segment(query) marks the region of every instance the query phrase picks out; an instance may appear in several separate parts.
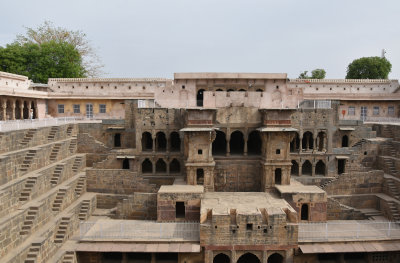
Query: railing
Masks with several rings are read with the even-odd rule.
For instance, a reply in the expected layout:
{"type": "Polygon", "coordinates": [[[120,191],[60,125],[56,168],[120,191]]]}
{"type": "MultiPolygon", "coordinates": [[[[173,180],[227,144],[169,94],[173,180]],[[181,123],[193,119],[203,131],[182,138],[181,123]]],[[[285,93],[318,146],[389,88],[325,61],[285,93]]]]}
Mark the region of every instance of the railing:
{"type": "Polygon", "coordinates": [[[329,241],[352,240],[370,240],[393,239],[400,239],[400,222],[393,222],[357,221],[346,221],[320,223],[298,223],[299,227],[298,238],[299,242],[329,241]]]}
{"type": "Polygon", "coordinates": [[[331,107],[331,100],[305,100],[300,103],[299,102],[298,108],[309,109],[330,109],[331,107]]]}
{"type": "Polygon", "coordinates": [[[24,129],[31,129],[48,126],[53,126],[65,124],[70,123],[74,123],[78,120],[74,117],[63,117],[61,118],[54,118],[36,119],[14,120],[4,121],[0,121],[0,132],[15,130],[24,129]]]}
{"type": "Polygon", "coordinates": [[[154,221],[124,220],[117,220],[114,222],[113,220],[106,222],[80,222],[80,239],[128,239],[132,240],[151,239],[159,239],[163,240],[180,239],[192,241],[199,241],[200,237],[200,224],[191,222],[173,223],[158,223],[154,221]]]}
{"type": "Polygon", "coordinates": [[[365,122],[381,122],[396,123],[400,123],[400,118],[392,117],[364,117],[363,120],[365,122]]]}

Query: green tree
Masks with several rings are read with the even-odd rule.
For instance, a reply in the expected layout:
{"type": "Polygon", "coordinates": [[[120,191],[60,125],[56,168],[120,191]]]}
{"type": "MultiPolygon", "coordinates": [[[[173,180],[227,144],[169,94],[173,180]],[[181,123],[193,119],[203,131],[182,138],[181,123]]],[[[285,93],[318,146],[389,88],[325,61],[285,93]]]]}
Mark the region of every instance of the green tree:
{"type": "Polygon", "coordinates": [[[40,44],[30,43],[20,44],[16,42],[12,44],[7,45],[6,48],[0,48],[0,70],[12,73],[24,75],[35,81],[33,82],[47,83],[48,78],[72,78],[85,77],[86,71],[82,64],[82,60],[81,56],[74,46],[66,42],[52,41],[51,41],[40,44]]]}
{"type": "Polygon", "coordinates": [[[357,59],[350,63],[347,68],[347,72],[346,79],[387,79],[392,67],[391,63],[384,57],[364,57],[357,59]]]}
{"type": "Polygon", "coordinates": [[[61,27],[56,27],[53,23],[49,21],[45,21],[44,23],[36,28],[26,27],[26,33],[21,35],[17,35],[16,43],[17,42],[22,45],[27,44],[36,44],[41,45],[53,41],[57,43],[61,43],[65,42],[71,44],[79,53],[82,58],[82,64],[85,69],[87,76],[93,77],[101,75],[103,66],[100,61],[100,60],[92,46],[87,38],[86,34],[79,30],[75,31],[66,29],[61,27]]]}
{"type": "Polygon", "coordinates": [[[324,79],[326,75],[326,71],[323,69],[315,69],[311,72],[311,76],[308,76],[308,71],[301,72],[298,78],[301,79],[324,79]]]}

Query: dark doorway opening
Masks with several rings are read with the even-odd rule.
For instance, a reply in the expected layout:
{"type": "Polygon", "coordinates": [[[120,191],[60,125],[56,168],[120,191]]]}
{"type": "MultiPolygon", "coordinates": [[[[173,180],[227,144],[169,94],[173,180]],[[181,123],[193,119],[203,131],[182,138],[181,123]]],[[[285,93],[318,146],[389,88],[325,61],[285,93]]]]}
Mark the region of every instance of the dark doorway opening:
{"type": "Polygon", "coordinates": [[[302,145],[302,149],[305,150],[313,149],[313,135],[312,133],[308,131],[303,134],[302,145]]]}
{"type": "Polygon", "coordinates": [[[198,89],[196,100],[197,98],[197,106],[203,107],[201,106],[203,106],[204,92],[205,90],[204,89],[200,89],[199,91],[198,89]]]}
{"type": "Polygon", "coordinates": [[[166,164],[164,160],[160,158],[160,159],[157,160],[156,165],[156,173],[165,173],[167,172],[167,168],[166,164]]]}
{"type": "Polygon", "coordinates": [[[147,263],[151,263],[151,253],[127,253],[127,256],[128,262],[134,262],[147,263]]]}
{"type": "Polygon", "coordinates": [[[226,155],[226,137],[225,133],[221,131],[217,131],[216,133],[216,137],[212,144],[212,154],[215,155],[226,155]]]}
{"type": "Polygon", "coordinates": [[[178,254],[176,253],[157,253],[156,256],[156,261],[154,262],[161,263],[177,263],[178,261],[178,254]]]}
{"type": "Polygon", "coordinates": [[[130,166],[129,159],[125,158],[123,161],[122,165],[122,169],[130,169],[130,166]]]}
{"type": "Polygon", "coordinates": [[[216,255],[213,260],[213,263],[230,263],[230,259],[229,256],[226,255],[222,253],[221,253],[217,255],[216,255]]]}
{"type": "Polygon", "coordinates": [[[299,151],[300,143],[299,135],[297,132],[295,136],[293,139],[290,143],[290,152],[297,152],[299,151]]]}
{"type": "Polygon", "coordinates": [[[29,107],[27,102],[25,100],[24,102],[23,115],[23,119],[28,119],[29,117],[29,107]]]}
{"type": "Polygon", "coordinates": [[[275,184],[279,184],[280,185],[282,181],[282,172],[281,168],[276,168],[275,171],[275,184]]]}
{"type": "Polygon", "coordinates": [[[309,208],[308,204],[302,204],[301,209],[301,220],[309,220],[309,208]]]}
{"type": "Polygon", "coordinates": [[[342,159],[339,159],[338,162],[338,174],[343,174],[345,171],[345,164],[346,160],[342,159]]]}
{"type": "Polygon", "coordinates": [[[114,147],[121,147],[121,135],[120,133],[116,133],[114,136],[114,147]]]}
{"type": "Polygon", "coordinates": [[[293,175],[298,176],[299,172],[299,167],[297,162],[293,160],[290,162],[292,163],[291,170],[291,175],[293,175]]]}
{"type": "Polygon", "coordinates": [[[149,159],[145,159],[142,163],[142,173],[150,173],[154,172],[152,170],[152,163],[149,159]]]}
{"type": "Polygon", "coordinates": [[[258,257],[251,253],[247,253],[243,255],[238,259],[237,263],[260,263],[260,259],[259,261],[258,257]]]}
{"type": "Polygon", "coordinates": [[[275,253],[270,256],[269,257],[267,261],[267,263],[282,263],[283,261],[283,256],[279,255],[281,254],[275,253]]]}
{"type": "Polygon", "coordinates": [[[251,155],[261,155],[262,143],[259,131],[253,131],[251,132],[250,132],[248,140],[248,154],[251,155]]]}
{"type": "Polygon", "coordinates": [[[325,173],[326,168],[325,163],[321,160],[319,160],[316,164],[315,170],[315,174],[318,175],[325,175],[326,171],[325,173]]]}
{"type": "Polygon", "coordinates": [[[307,160],[303,163],[302,168],[302,175],[312,175],[312,165],[310,161],[308,160],[307,160]]]}
{"type": "Polygon", "coordinates": [[[177,159],[173,159],[170,164],[170,173],[180,173],[180,164],[178,160],[177,159]]]}
{"type": "Polygon", "coordinates": [[[148,132],[144,132],[142,135],[142,151],[152,151],[153,146],[153,142],[152,135],[148,132]]]}
{"type": "Polygon", "coordinates": [[[166,151],[166,145],[167,143],[165,134],[162,132],[158,132],[156,135],[156,147],[157,151],[166,151]]]}
{"type": "Polygon", "coordinates": [[[183,202],[176,202],[176,218],[185,218],[185,203],[183,202]]]}
{"type": "Polygon", "coordinates": [[[171,150],[173,152],[179,152],[180,150],[181,143],[179,135],[177,132],[173,132],[170,134],[170,138],[171,150]]]}
{"type": "Polygon", "coordinates": [[[318,135],[318,146],[317,144],[318,148],[318,151],[322,151],[327,147],[324,145],[325,141],[324,139],[326,136],[324,132],[319,132],[318,135]]]}
{"type": "Polygon", "coordinates": [[[342,147],[349,147],[349,139],[347,135],[344,135],[342,138],[342,147]]]}
{"type": "Polygon", "coordinates": [[[196,179],[197,185],[203,185],[204,183],[204,170],[200,168],[199,167],[196,171],[196,179]]]}
{"type": "Polygon", "coordinates": [[[122,253],[116,252],[103,252],[102,255],[102,261],[100,262],[109,263],[120,263],[122,260],[122,253]]]}
{"type": "Polygon", "coordinates": [[[230,153],[233,154],[243,154],[244,152],[244,138],[243,133],[239,131],[236,131],[232,133],[230,139],[230,153]]]}
{"type": "Polygon", "coordinates": [[[20,102],[21,101],[17,100],[15,106],[16,104],[15,111],[15,119],[22,119],[20,106],[20,102]]]}

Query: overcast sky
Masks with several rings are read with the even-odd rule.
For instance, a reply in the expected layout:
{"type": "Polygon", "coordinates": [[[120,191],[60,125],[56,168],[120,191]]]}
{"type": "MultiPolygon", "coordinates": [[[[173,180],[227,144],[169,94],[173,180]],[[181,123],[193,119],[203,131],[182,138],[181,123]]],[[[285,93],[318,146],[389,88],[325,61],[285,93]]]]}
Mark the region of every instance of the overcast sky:
{"type": "Polygon", "coordinates": [[[140,1],[116,0],[70,0],[66,1],[48,0],[2,0],[0,20],[0,47],[12,42],[17,34],[24,32],[24,26],[35,27],[48,20],[59,26],[74,30],[83,30],[99,55],[104,65],[105,77],[164,77],[173,78],[173,72],[284,72],[294,79],[301,71],[323,68],[327,71],[327,78],[345,78],[347,65],[354,59],[365,56],[380,56],[383,48],[387,51],[386,56],[393,66],[389,78],[400,78],[400,0],[394,0],[279,0],[274,1],[260,0],[196,0],[144,0],[140,1]]]}

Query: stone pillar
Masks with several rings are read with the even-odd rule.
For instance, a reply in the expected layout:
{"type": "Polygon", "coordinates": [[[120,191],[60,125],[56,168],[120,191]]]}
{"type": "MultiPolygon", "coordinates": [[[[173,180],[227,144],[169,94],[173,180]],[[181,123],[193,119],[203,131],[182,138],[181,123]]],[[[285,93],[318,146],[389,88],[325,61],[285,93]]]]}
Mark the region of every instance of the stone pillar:
{"type": "Polygon", "coordinates": [[[20,101],[19,109],[20,111],[20,119],[23,120],[23,105],[24,107],[23,101],[20,101]]]}
{"type": "Polygon", "coordinates": [[[122,253],[122,259],[121,263],[127,263],[128,262],[127,258],[127,254],[126,253],[122,253]]]}
{"type": "Polygon", "coordinates": [[[166,169],[168,176],[170,173],[170,164],[169,160],[167,160],[166,165],[166,169]]]}
{"type": "Polygon", "coordinates": [[[166,153],[169,153],[170,151],[170,141],[168,137],[166,137],[166,153]]]}
{"type": "Polygon", "coordinates": [[[299,161],[299,176],[303,175],[302,174],[302,170],[303,162],[301,161],[299,161]]]}
{"type": "Polygon", "coordinates": [[[310,137],[308,133],[306,136],[306,149],[308,152],[309,148],[310,137]]]}
{"type": "Polygon", "coordinates": [[[312,172],[311,176],[315,176],[315,169],[316,165],[315,160],[312,164],[312,172]]]}
{"type": "Polygon", "coordinates": [[[317,139],[318,135],[316,138],[312,137],[313,143],[313,152],[316,152],[318,148],[317,145],[317,139]]]}
{"type": "Polygon", "coordinates": [[[155,253],[152,253],[151,256],[151,263],[156,263],[156,257],[155,253]]]}
{"type": "Polygon", "coordinates": [[[245,138],[244,143],[244,156],[247,156],[248,154],[248,148],[247,144],[248,142],[248,138],[245,138]]]}
{"type": "Polygon", "coordinates": [[[11,108],[12,110],[10,118],[11,120],[15,120],[15,112],[16,102],[17,101],[13,100],[11,102],[11,108]]]}
{"type": "Polygon", "coordinates": [[[153,142],[152,147],[152,152],[155,153],[156,149],[156,135],[154,134],[152,134],[152,138],[153,142]]]}
{"type": "Polygon", "coordinates": [[[181,132],[179,133],[180,143],[180,150],[181,154],[184,154],[184,136],[183,132],[181,132]]]}
{"type": "Polygon", "coordinates": [[[302,165],[300,160],[298,163],[298,176],[300,177],[302,173],[302,165]]]}
{"type": "Polygon", "coordinates": [[[6,100],[3,100],[1,105],[2,109],[2,119],[3,121],[7,120],[6,109],[7,111],[7,104],[6,100]]]}
{"type": "Polygon", "coordinates": [[[152,162],[152,174],[153,176],[156,172],[156,161],[153,157],[152,162]]]}
{"type": "Polygon", "coordinates": [[[302,151],[302,143],[303,137],[299,137],[299,153],[303,152],[302,151]]]}
{"type": "Polygon", "coordinates": [[[226,156],[230,156],[230,140],[231,139],[227,140],[226,147],[226,156]]]}
{"type": "Polygon", "coordinates": [[[326,152],[328,150],[326,149],[327,147],[326,148],[327,142],[327,136],[325,132],[323,134],[323,147],[322,151],[326,152]]]}

